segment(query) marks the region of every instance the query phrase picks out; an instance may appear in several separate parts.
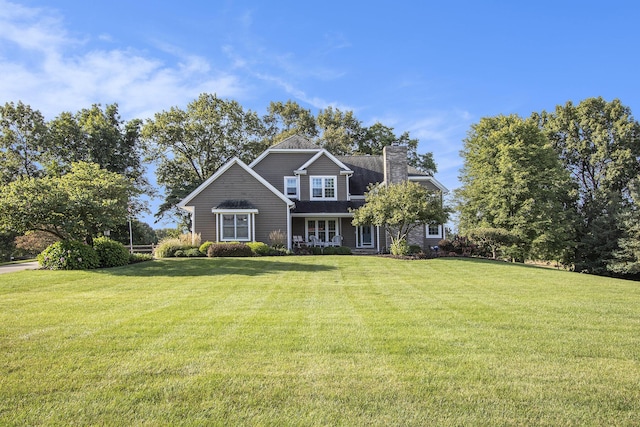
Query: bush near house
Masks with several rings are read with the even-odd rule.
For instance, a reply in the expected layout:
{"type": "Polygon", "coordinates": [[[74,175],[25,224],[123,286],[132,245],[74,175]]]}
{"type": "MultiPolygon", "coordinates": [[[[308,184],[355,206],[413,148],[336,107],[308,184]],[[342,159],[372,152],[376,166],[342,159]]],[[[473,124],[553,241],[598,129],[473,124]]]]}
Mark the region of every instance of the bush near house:
{"type": "Polygon", "coordinates": [[[345,246],[340,246],[338,247],[328,247],[324,248],[316,247],[310,247],[309,249],[312,255],[351,255],[352,253],[350,248],[345,246]]]}
{"type": "Polygon", "coordinates": [[[184,252],[195,248],[197,251],[199,247],[185,242],[184,239],[176,238],[167,238],[160,241],[155,251],[155,258],[164,258],[180,256],[185,256],[184,252]],[[178,251],[182,251],[180,255],[176,255],[178,251]]]}
{"type": "Polygon", "coordinates": [[[470,256],[476,254],[478,248],[471,240],[466,237],[462,236],[454,236],[453,238],[440,240],[438,244],[440,254],[444,256],[450,255],[465,256],[470,256]]]}
{"type": "Polygon", "coordinates": [[[189,257],[187,258],[196,257],[201,257],[206,256],[196,247],[189,247],[191,248],[177,250],[174,254],[175,257],[189,257]]]}
{"type": "Polygon", "coordinates": [[[207,257],[252,257],[254,254],[250,247],[246,244],[242,243],[215,243],[210,245],[207,252],[207,257]]]}
{"type": "Polygon", "coordinates": [[[199,246],[199,250],[202,254],[206,255],[208,252],[209,247],[215,243],[210,241],[206,241],[199,246]]]}

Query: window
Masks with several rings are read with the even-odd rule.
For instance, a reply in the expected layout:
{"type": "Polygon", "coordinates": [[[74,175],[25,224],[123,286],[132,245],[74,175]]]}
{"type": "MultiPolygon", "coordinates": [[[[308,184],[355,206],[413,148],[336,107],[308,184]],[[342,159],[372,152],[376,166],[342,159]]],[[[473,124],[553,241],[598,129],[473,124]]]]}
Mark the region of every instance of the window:
{"type": "Polygon", "coordinates": [[[442,238],[442,225],[436,224],[429,224],[427,227],[427,238],[442,238]]]}
{"type": "Polygon", "coordinates": [[[325,243],[329,242],[339,233],[338,228],[338,219],[307,219],[307,239],[308,241],[311,235],[316,236],[321,242],[325,243]]]}
{"type": "Polygon", "coordinates": [[[336,189],[336,177],[327,177],[313,176],[310,178],[311,188],[311,200],[337,200],[336,189]]]}
{"type": "Polygon", "coordinates": [[[298,182],[298,178],[295,176],[285,176],[284,179],[284,186],[285,194],[288,198],[292,198],[299,199],[298,182]]]}
{"type": "Polygon", "coordinates": [[[250,241],[250,233],[249,214],[222,214],[222,227],[221,240],[226,241],[231,241],[235,240],[240,241],[250,241]]]}

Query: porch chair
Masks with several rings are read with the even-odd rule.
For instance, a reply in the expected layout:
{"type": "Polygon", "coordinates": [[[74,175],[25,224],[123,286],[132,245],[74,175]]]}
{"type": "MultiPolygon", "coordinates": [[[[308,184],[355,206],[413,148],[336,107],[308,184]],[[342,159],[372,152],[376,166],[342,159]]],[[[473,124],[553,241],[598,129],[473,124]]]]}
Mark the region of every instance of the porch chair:
{"type": "Polygon", "coordinates": [[[328,246],[333,246],[338,247],[342,245],[342,243],[343,237],[340,235],[335,235],[328,244],[328,246]]]}
{"type": "Polygon", "coordinates": [[[316,247],[324,247],[324,244],[315,235],[311,235],[310,238],[310,245],[316,247]]]}
{"type": "Polygon", "coordinates": [[[298,235],[294,235],[293,238],[293,246],[299,248],[301,248],[304,244],[305,246],[305,242],[302,236],[298,235]]]}

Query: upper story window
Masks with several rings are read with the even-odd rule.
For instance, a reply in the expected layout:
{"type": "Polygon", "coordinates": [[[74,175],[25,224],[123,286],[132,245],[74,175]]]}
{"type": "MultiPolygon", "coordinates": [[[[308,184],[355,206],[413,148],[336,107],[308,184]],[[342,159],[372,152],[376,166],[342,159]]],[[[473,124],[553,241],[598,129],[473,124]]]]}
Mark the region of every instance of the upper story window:
{"type": "Polygon", "coordinates": [[[293,199],[299,199],[299,187],[298,183],[299,183],[297,176],[284,176],[284,192],[287,197],[293,199]]]}
{"type": "Polygon", "coordinates": [[[336,176],[310,176],[310,182],[311,190],[310,192],[311,196],[311,200],[337,200],[336,187],[336,176]]]}

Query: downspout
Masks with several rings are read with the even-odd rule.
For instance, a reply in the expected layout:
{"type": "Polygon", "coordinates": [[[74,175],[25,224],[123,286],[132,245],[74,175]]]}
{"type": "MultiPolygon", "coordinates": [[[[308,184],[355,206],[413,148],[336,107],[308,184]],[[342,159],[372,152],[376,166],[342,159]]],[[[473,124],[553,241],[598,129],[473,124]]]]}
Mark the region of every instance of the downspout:
{"type": "Polygon", "coordinates": [[[290,206],[288,205],[285,206],[286,210],[287,224],[287,250],[290,251],[292,250],[292,237],[291,232],[292,234],[291,214],[291,209],[295,208],[295,204],[290,206]]]}

